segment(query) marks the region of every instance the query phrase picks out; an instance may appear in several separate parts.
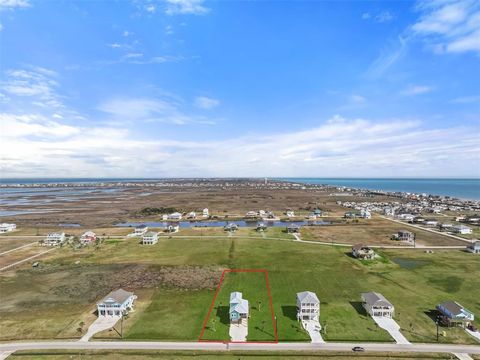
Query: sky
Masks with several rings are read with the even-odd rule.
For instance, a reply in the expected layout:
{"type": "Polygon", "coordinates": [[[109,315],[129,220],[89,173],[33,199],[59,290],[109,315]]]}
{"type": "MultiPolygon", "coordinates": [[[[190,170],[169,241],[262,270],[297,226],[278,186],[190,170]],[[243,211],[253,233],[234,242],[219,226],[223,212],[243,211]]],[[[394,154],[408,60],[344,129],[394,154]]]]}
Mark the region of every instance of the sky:
{"type": "Polygon", "coordinates": [[[378,1],[226,1],[174,0],[68,1],[0,0],[0,177],[412,177],[480,177],[480,2],[476,0],[378,1]]]}

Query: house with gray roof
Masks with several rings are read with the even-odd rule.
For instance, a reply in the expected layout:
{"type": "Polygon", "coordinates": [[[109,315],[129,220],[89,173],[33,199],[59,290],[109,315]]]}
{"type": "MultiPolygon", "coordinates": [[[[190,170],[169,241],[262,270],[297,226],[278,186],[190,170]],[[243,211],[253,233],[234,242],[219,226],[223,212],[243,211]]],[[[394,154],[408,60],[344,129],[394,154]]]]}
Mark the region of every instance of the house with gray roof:
{"type": "Polygon", "coordinates": [[[353,246],[352,247],[352,255],[356,258],[363,260],[371,260],[375,259],[375,253],[373,249],[369,247],[362,244],[358,244],[353,246]]]}
{"type": "Polygon", "coordinates": [[[467,246],[467,251],[468,251],[475,254],[480,254],[480,241],[477,241],[467,246]]]}
{"type": "Polygon", "coordinates": [[[310,320],[319,321],[320,307],[320,301],[315,293],[310,291],[304,291],[296,294],[297,314],[297,320],[310,320]]]}
{"type": "Polygon", "coordinates": [[[158,241],[158,233],[156,232],[148,232],[144,234],[142,238],[142,244],[145,245],[153,245],[157,243],[158,241]]]}
{"type": "Polygon", "coordinates": [[[437,305],[437,310],[441,313],[440,317],[443,322],[448,326],[455,326],[466,327],[471,324],[474,320],[474,314],[465,308],[460,304],[454,301],[447,301],[437,305]]]}
{"type": "Polygon", "coordinates": [[[98,316],[120,316],[128,312],[133,309],[133,304],[136,297],[133,292],[129,292],[122,289],[117,289],[117,290],[110,292],[101,302],[97,303],[98,316]]]}
{"type": "Polygon", "coordinates": [[[394,307],[382,294],[374,292],[370,292],[366,293],[362,293],[361,296],[362,300],[362,304],[367,313],[372,316],[385,317],[389,318],[393,318],[394,312],[394,307]]]}
{"type": "Polygon", "coordinates": [[[248,319],[249,315],[249,304],[248,300],[244,299],[241,292],[232,292],[230,295],[230,302],[229,315],[231,323],[237,324],[241,323],[243,319],[248,319]]]}

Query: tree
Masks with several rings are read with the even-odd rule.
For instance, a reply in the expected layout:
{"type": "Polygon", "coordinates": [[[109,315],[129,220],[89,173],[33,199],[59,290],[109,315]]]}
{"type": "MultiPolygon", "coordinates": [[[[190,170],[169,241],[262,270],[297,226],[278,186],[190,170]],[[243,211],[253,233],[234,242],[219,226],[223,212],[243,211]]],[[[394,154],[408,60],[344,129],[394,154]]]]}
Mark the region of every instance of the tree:
{"type": "Polygon", "coordinates": [[[83,331],[82,327],[78,327],[77,330],[78,333],[82,334],[83,332],[83,331]]]}

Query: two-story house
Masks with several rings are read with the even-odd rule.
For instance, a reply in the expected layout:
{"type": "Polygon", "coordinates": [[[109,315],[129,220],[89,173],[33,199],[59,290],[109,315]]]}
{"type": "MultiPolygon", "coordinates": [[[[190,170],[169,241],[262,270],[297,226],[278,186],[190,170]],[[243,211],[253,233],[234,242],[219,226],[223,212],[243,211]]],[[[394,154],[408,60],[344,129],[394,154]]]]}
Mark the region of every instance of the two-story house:
{"type": "Polygon", "coordinates": [[[133,309],[133,304],[136,297],[133,292],[129,292],[122,289],[118,289],[109,293],[101,302],[97,303],[98,316],[119,316],[123,315],[127,313],[133,309]]]}
{"type": "Polygon", "coordinates": [[[320,301],[315,293],[308,291],[304,291],[296,294],[297,314],[297,319],[302,320],[313,320],[317,322],[319,321],[320,309],[320,301]]]}
{"type": "Polygon", "coordinates": [[[229,315],[231,323],[237,324],[241,323],[243,319],[248,319],[249,315],[249,304],[248,300],[244,299],[241,292],[232,292],[230,295],[230,302],[229,315]]]}
{"type": "Polygon", "coordinates": [[[374,292],[370,292],[366,293],[362,293],[361,296],[362,300],[362,304],[367,313],[373,316],[393,318],[394,312],[394,306],[381,294],[374,292]]]}

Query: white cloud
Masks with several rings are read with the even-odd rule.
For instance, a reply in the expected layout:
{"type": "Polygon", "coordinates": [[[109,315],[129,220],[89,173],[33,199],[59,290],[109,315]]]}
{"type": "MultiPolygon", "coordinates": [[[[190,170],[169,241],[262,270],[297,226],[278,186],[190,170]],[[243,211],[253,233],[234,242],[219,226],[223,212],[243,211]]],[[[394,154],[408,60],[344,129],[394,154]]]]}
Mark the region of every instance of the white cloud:
{"type": "Polygon", "coordinates": [[[194,103],[196,107],[203,109],[211,109],[216,107],[220,104],[220,100],[213,98],[204,96],[200,96],[195,98],[194,103]]]}
{"type": "Polygon", "coordinates": [[[32,6],[28,0],[0,0],[0,10],[7,9],[24,8],[32,6]]]}
{"type": "Polygon", "coordinates": [[[202,116],[188,114],[181,110],[182,103],[169,97],[157,98],[124,98],[120,97],[111,99],[101,104],[98,109],[110,115],[114,121],[120,122],[125,121],[159,122],[178,125],[197,124],[203,124],[212,125],[216,122],[212,120],[202,116]]]}
{"type": "Polygon", "coordinates": [[[165,10],[166,14],[171,15],[184,14],[201,15],[205,14],[209,12],[208,8],[204,6],[204,0],[166,0],[166,8],[165,10]]]}
{"type": "Polygon", "coordinates": [[[359,104],[364,103],[366,101],[365,97],[362,96],[357,94],[354,94],[350,96],[350,101],[354,103],[359,104]]]}
{"type": "Polygon", "coordinates": [[[434,52],[439,53],[456,53],[473,52],[480,53],[480,2],[476,0],[460,0],[444,1],[433,0],[429,1],[419,2],[417,8],[421,13],[419,20],[411,27],[412,32],[417,36],[423,39],[434,52]]]}
{"type": "Polygon", "coordinates": [[[410,38],[401,35],[389,44],[389,46],[382,50],[381,54],[378,56],[370,66],[366,73],[367,77],[376,78],[381,76],[389,69],[398,61],[405,56],[410,38]]]}
{"type": "Polygon", "coordinates": [[[403,95],[411,96],[415,95],[419,95],[427,93],[434,91],[434,87],[423,85],[412,85],[407,88],[400,93],[403,95]]]}
{"type": "Polygon", "coordinates": [[[156,11],[156,6],[153,4],[148,4],[150,5],[146,5],[145,10],[150,13],[155,13],[156,11]]]}
{"type": "Polygon", "coordinates": [[[375,16],[375,21],[382,23],[390,22],[395,17],[388,11],[381,11],[380,13],[375,16]]]}
{"type": "Polygon", "coordinates": [[[142,139],[125,129],[116,127],[108,128],[63,125],[55,121],[28,115],[22,117],[2,114],[2,120],[8,123],[8,130],[1,133],[2,154],[0,162],[0,171],[11,176],[82,176],[94,174],[98,176],[321,176],[430,176],[443,176],[454,173],[458,176],[479,176],[478,172],[469,165],[477,161],[480,148],[476,132],[466,126],[441,129],[423,129],[420,122],[405,119],[377,122],[361,119],[345,119],[339,116],[317,127],[288,133],[256,134],[209,141],[189,141],[169,140],[162,137],[161,133],[142,139]]]}
{"type": "Polygon", "coordinates": [[[467,96],[461,97],[456,98],[451,101],[453,103],[464,104],[468,104],[472,103],[475,104],[480,104],[480,95],[475,95],[471,96],[467,96]]]}

